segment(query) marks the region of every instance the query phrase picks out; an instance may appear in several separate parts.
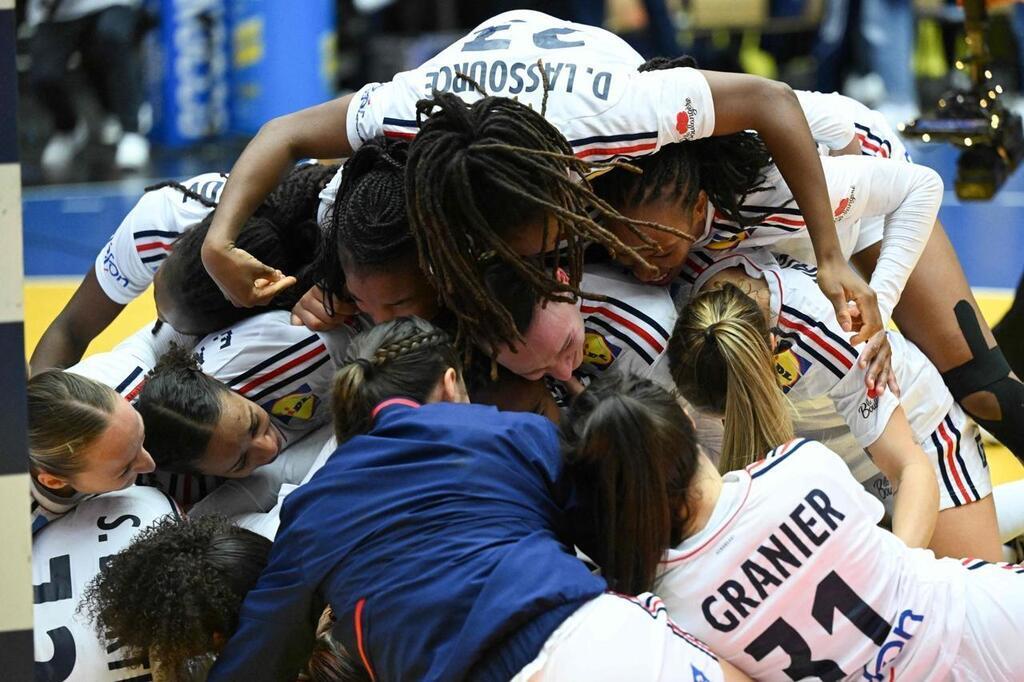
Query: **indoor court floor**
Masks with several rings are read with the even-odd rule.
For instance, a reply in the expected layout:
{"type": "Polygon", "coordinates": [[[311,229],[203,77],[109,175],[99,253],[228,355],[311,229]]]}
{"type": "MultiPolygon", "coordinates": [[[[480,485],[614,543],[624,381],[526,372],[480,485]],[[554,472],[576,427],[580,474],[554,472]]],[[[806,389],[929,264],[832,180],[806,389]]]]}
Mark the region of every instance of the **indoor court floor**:
{"type": "MultiPolygon", "coordinates": [[[[26,358],[47,326],[64,305],[106,241],[147,185],[167,178],[135,179],[117,182],[76,185],[55,185],[23,189],[25,285],[25,332],[26,358]]],[[[952,190],[956,150],[943,145],[912,146],[915,161],[935,168],[943,177],[947,188],[940,217],[954,245],[989,323],[994,325],[1009,306],[1012,292],[1024,270],[1024,171],[1018,171],[992,201],[980,203],[959,202],[952,190]]],[[[156,317],[150,292],[127,307],[114,324],[95,340],[88,352],[103,351],[156,317]]],[[[988,447],[994,484],[1024,477],[1024,469],[1004,448],[988,447]]],[[[195,172],[225,170],[229,168],[202,168],[195,172]]]]}

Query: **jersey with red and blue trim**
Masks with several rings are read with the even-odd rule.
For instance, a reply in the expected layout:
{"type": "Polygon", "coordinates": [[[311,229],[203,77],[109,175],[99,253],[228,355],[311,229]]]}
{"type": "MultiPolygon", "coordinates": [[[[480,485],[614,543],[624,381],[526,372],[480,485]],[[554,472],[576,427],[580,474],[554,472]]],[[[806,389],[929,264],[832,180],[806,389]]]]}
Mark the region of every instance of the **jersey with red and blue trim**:
{"type": "Polygon", "coordinates": [[[578,371],[584,375],[592,375],[607,371],[628,372],[651,379],[673,391],[674,385],[669,371],[666,347],[677,315],[675,304],[666,288],[645,285],[616,265],[586,265],[580,285],[583,295],[580,309],[583,317],[585,333],[584,360],[578,371]],[[588,293],[602,296],[601,300],[587,297],[588,293]]]}
{"type": "MultiPolygon", "coordinates": [[[[187,229],[200,223],[214,208],[187,195],[174,187],[165,187],[160,189],[146,192],[126,216],[97,257],[95,263],[95,274],[105,294],[116,303],[127,304],[143,293],[152,282],[156,272],[169,254],[174,243],[187,229]]],[[[221,173],[205,173],[184,181],[182,185],[202,196],[209,202],[216,205],[228,175],[221,173]]]]}
{"type": "Polygon", "coordinates": [[[865,382],[866,371],[856,362],[864,345],[852,345],[849,340],[853,334],[843,330],[835,316],[834,308],[816,284],[816,268],[782,255],[776,257],[763,249],[712,257],[707,254],[690,254],[685,271],[694,277],[693,290],[698,291],[714,276],[727,268],[740,267],[751,277],[765,280],[770,294],[770,321],[779,343],[775,356],[777,381],[782,389],[795,403],[827,395],[862,447],[868,447],[880,437],[896,408],[902,406],[917,441],[922,444],[929,439],[955,404],[938,371],[917,347],[896,331],[888,332],[892,356],[892,367],[902,391],[898,398],[889,390],[877,397],[868,397],[865,382]]]}
{"type": "Polygon", "coordinates": [[[665,555],[655,587],[676,623],[754,679],[783,680],[810,678],[871,681],[944,679],[955,660],[964,625],[966,568],[955,559],[938,559],[928,550],[910,548],[879,526],[884,507],[855,481],[838,455],[817,442],[798,439],[773,450],[764,460],[724,476],[723,489],[707,526],[665,555]]]}
{"type": "Polygon", "coordinates": [[[348,109],[347,139],[354,149],[379,134],[410,139],[417,133],[416,104],[436,91],[453,93],[471,103],[482,97],[469,78],[490,95],[515,98],[539,112],[564,135],[578,158],[595,161],[649,154],[668,143],[710,136],[714,128],[714,112],[710,88],[702,74],[691,67],[638,73],[643,58],[617,36],[601,28],[566,21],[535,11],[513,10],[488,19],[422,66],[395,76],[389,83],[371,83],[356,93],[348,109]]]}

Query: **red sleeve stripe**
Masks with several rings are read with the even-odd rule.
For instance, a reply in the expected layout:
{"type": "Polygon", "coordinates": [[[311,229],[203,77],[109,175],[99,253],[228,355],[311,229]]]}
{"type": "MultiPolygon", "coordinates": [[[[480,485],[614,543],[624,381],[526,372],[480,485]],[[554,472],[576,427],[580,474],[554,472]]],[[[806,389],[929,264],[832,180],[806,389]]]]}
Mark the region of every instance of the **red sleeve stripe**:
{"type": "Polygon", "coordinates": [[[254,378],[248,383],[237,389],[238,392],[244,395],[257,387],[289,370],[326,352],[326,347],[322,342],[310,350],[286,363],[264,374],[254,378]]]}
{"type": "Polygon", "coordinates": [[[579,159],[595,156],[633,155],[639,152],[654,151],[658,145],[656,142],[646,143],[620,147],[592,147],[574,152],[579,159]]]}
{"type": "Polygon", "coordinates": [[[356,604],[354,614],[354,624],[357,648],[363,665],[373,682],[376,682],[376,675],[370,663],[366,652],[364,636],[362,624],[362,617],[366,602],[366,598],[361,598],[356,604]]]}
{"type": "Polygon", "coordinates": [[[415,138],[416,134],[415,133],[396,131],[385,130],[384,133],[385,136],[390,138],[407,139],[411,139],[415,138]]]}
{"type": "Polygon", "coordinates": [[[161,249],[167,251],[171,251],[172,249],[173,242],[149,242],[151,243],[140,244],[136,243],[136,249],[139,253],[156,249],[161,249]]]}
{"type": "Polygon", "coordinates": [[[664,350],[664,346],[648,332],[635,323],[619,314],[605,307],[583,304],[580,309],[583,314],[587,315],[596,314],[607,318],[621,325],[645,341],[655,353],[660,353],[664,350]]]}

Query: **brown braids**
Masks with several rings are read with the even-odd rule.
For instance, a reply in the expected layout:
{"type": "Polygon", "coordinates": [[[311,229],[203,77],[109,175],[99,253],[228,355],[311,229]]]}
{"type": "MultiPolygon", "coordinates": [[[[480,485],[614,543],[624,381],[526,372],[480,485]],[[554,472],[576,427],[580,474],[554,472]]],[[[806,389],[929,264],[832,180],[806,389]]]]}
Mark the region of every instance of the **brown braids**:
{"type": "Polygon", "coordinates": [[[461,378],[462,367],[458,354],[445,333],[422,319],[415,317],[403,317],[386,322],[356,336],[348,346],[343,366],[335,377],[332,399],[335,433],[339,444],[355,436],[369,431],[373,423],[373,410],[380,403],[391,398],[403,397],[425,404],[449,368],[454,368],[461,378]]]}
{"type": "Polygon", "coordinates": [[[626,218],[594,193],[586,177],[595,167],[628,167],[625,163],[590,164],[574,156],[568,141],[541,114],[513,99],[487,96],[469,105],[454,94],[435,92],[433,98],[422,100],[416,105],[420,131],[412,143],[406,174],[406,197],[411,228],[420,253],[421,265],[456,319],[458,344],[473,344],[494,350],[520,339],[508,311],[489,294],[482,281],[480,259],[489,253],[509,263],[544,300],[579,294],[578,285],[582,273],[583,249],[587,242],[597,242],[613,253],[624,253],[645,263],[636,249],[627,246],[589,214],[626,224],[646,246],[655,243],[638,228],[649,227],[687,238],[683,233],[663,225],[626,218]],[[564,244],[570,282],[564,285],[553,276],[564,254],[556,252],[548,262],[523,259],[505,240],[529,224],[541,223],[545,245],[551,235],[564,244]]]}

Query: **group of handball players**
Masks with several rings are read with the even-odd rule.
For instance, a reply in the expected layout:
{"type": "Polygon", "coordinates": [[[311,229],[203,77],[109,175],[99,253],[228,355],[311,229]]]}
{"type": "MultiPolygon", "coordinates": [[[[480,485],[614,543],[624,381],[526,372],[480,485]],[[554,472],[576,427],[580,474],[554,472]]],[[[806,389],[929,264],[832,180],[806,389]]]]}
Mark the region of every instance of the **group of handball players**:
{"type": "Polygon", "coordinates": [[[511,11],[488,20],[416,70],[266,124],[230,170],[148,187],[96,257],[95,265],[33,352],[28,390],[37,680],[569,680],[1019,680],[1024,673],[1024,574],[1015,547],[1024,530],[1024,487],[991,485],[981,429],[1024,460],[1024,386],[999,351],[937,216],[944,193],[937,173],[915,164],[882,115],[840,95],[798,91],[755,76],[700,71],[690,58],[644,60],[613,33],[530,11],[511,11]],[[159,318],[106,352],[82,357],[90,341],[152,284],[159,318]]]}

